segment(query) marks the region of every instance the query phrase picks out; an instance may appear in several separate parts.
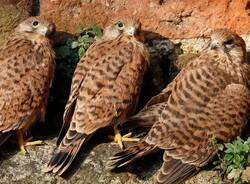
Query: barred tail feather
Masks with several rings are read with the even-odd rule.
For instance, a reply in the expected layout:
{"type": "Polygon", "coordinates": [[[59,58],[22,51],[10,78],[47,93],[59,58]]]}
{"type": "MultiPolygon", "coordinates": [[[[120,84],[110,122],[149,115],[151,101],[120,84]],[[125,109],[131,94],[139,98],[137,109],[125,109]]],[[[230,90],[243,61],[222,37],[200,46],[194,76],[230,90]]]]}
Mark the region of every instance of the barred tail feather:
{"type": "Polygon", "coordinates": [[[87,142],[88,139],[90,138],[89,135],[84,134],[69,130],[64,138],[60,144],[56,152],[53,156],[48,164],[46,170],[45,168],[45,172],[52,172],[61,175],[67,170],[72,163],[74,159],[79,151],[82,145],[87,142]]]}
{"type": "Polygon", "coordinates": [[[141,157],[152,153],[158,150],[158,148],[152,145],[147,144],[145,141],[142,141],[131,147],[130,147],[123,151],[114,155],[114,156],[110,158],[107,164],[107,167],[112,170],[115,169],[119,168],[131,163],[141,157]]]}
{"type": "Polygon", "coordinates": [[[156,178],[156,183],[159,184],[180,184],[184,182],[189,178],[195,175],[199,172],[199,168],[198,168],[193,165],[188,164],[184,163],[180,160],[171,158],[164,153],[164,158],[163,156],[164,162],[156,178]]]}

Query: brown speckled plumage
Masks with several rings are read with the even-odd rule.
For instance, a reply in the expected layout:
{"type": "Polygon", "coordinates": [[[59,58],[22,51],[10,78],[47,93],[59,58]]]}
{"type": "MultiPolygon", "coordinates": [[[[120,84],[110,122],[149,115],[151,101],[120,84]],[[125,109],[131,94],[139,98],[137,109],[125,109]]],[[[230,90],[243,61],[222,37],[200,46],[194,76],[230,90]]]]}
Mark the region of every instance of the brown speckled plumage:
{"type": "MultiPolygon", "coordinates": [[[[216,30],[212,35],[210,47],[197,58],[193,59],[189,63],[169,85],[158,95],[152,98],[145,108],[141,112],[134,117],[135,121],[141,120],[145,122],[153,120],[154,124],[146,137],[142,139],[139,143],[118,154],[111,158],[108,164],[110,168],[117,168],[127,164],[142,156],[150,153],[159,149],[165,150],[164,157],[164,162],[156,178],[156,183],[161,184],[180,183],[192,175],[198,172],[200,168],[208,163],[218,151],[213,143],[214,138],[227,143],[240,134],[247,121],[250,114],[250,99],[249,84],[250,74],[249,65],[246,60],[246,47],[244,41],[237,35],[228,30],[216,30]]],[[[132,116],[128,121],[134,121],[132,116]]]]}
{"type": "Polygon", "coordinates": [[[78,64],[72,82],[71,89],[71,93],[66,106],[64,116],[64,125],[58,140],[59,146],[57,151],[48,165],[46,171],[50,171],[62,175],[70,165],[82,145],[99,129],[108,126],[113,126],[117,123],[124,120],[133,113],[136,107],[144,74],[148,66],[147,56],[147,52],[142,43],[138,41],[133,34],[138,29],[139,24],[130,20],[123,20],[123,28],[118,27],[120,22],[113,24],[105,29],[103,38],[92,45],[87,51],[85,55],[78,64]],[[67,129],[67,132],[64,136],[63,129],[67,129]]]}
{"type": "Polygon", "coordinates": [[[12,35],[5,41],[1,43],[0,50],[0,130],[1,138],[0,143],[2,143],[6,140],[4,135],[10,136],[12,132],[20,131],[24,134],[31,125],[37,121],[44,121],[47,102],[50,87],[52,82],[55,64],[55,56],[50,41],[46,36],[48,36],[55,31],[54,25],[40,17],[31,17],[20,24],[12,35]]]}

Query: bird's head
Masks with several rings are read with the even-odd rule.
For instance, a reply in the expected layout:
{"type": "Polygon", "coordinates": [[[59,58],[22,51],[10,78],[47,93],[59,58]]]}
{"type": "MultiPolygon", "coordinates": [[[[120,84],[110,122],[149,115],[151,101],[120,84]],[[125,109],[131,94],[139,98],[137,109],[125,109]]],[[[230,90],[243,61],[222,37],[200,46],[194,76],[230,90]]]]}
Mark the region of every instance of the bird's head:
{"type": "Polygon", "coordinates": [[[209,50],[214,50],[221,51],[225,54],[226,54],[228,58],[234,62],[236,62],[240,59],[241,63],[243,60],[245,63],[246,59],[246,45],[244,41],[240,36],[233,32],[227,29],[216,29],[211,35],[211,39],[209,47],[209,50]]]}
{"type": "Polygon", "coordinates": [[[48,37],[55,32],[55,24],[41,17],[37,17],[39,16],[35,17],[31,17],[20,23],[17,27],[15,31],[17,32],[24,33],[37,33],[45,36],[48,37]]]}
{"type": "Polygon", "coordinates": [[[119,20],[114,20],[110,23],[111,24],[104,29],[104,33],[103,37],[109,39],[114,39],[120,36],[121,35],[135,36],[139,35],[141,27],[141,23],[137,20],[128,18],[127,19],[119,20]]]}

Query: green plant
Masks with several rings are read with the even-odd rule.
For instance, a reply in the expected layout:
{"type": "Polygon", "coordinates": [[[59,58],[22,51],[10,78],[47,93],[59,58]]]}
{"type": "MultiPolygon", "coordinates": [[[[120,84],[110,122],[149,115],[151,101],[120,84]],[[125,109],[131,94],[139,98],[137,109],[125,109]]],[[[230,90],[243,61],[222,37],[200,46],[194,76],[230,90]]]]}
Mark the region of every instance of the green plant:
{"type": "Polygon", "coordinates": [[[101,28],[97,26],[93,26],[92,28],[88,29],[83,29],[82,28],[81,33],[77,40],[73,41],[71,45],[72,50],[73,49],[78,48],[78,55],[80,59],[85,53],[88,48],[95,40],[100,38],[102,35],[102,30],[101,28]]]}
{"type": "Polygon", "coordinates": [[[71,78],[73,74],[76,65],[80,58],[84,55],[86,51],[93,42],[102,36],[102,30],[100,27],[96,26],[92,26],[91,28],[83,29],[80,32],[77,37],[72,38],[68,38],[62,45],[56,47],[55,49],[57,57],[58,62],[57,63],[57,69],[61,72],[65,74],[68,78],[71,78]]]}
{"type": "Polygon", "coordinates": [[[213,163],[217,166],[214,168],[219,170],[223,173],[222,174],[226,175],[228,179],[232,179],[233,180],[235,184],[239,184],[243,183],[241,179],[241,175],[245,168],[250,165],[250,138],[249,138],[245,141],[238,137],[231,143],[220,144],[216,143],[218,147],[219,152],[218,154],[219,160],[218,160],[213,163]]]}

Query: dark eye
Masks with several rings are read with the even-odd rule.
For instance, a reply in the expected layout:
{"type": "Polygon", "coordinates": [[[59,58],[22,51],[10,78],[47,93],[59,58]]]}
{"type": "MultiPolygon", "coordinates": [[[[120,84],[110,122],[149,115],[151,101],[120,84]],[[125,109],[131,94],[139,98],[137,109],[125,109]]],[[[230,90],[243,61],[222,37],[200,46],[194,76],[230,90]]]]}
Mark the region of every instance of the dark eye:
{"type": "Polygon", "coordinates": [[[118,24],[116,25],[120,28],[123,28],[124,26],[124,24],[120,21],[116,23],[118,24]]]}
{"type": "Polygon", "coordinates": [[[232,47],[234,43],[234,40],[232,39],[225,41],[224,44],[226,47],[232,47]]]}
{"type": "Polygon", "coordinates": [[[39,22],[35,20],[35,21],[32,22],[32,25],[35,27],[37,27],[39,23],[39,22]]]}

